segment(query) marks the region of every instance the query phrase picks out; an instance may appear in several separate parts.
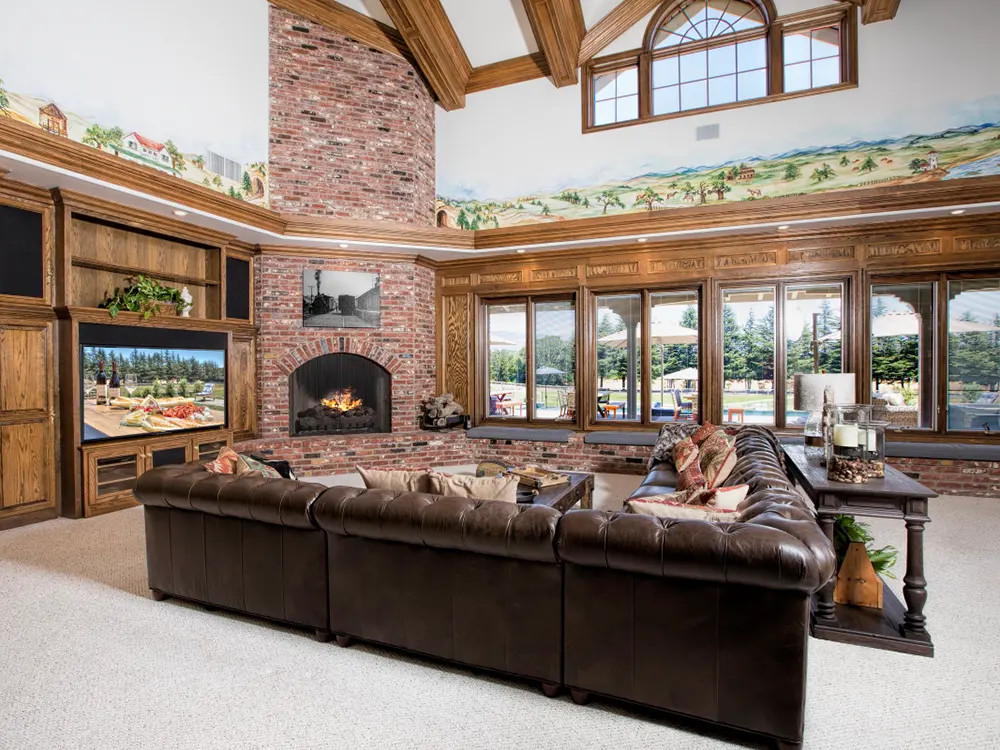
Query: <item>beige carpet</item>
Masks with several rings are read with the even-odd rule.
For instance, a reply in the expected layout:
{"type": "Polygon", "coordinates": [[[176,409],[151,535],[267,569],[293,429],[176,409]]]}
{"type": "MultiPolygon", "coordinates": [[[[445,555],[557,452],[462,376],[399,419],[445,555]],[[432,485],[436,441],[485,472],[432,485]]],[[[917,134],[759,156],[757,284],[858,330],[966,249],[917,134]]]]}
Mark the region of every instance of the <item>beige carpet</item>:
{"type": "MultiPolygon", "coordinates": [[[[734,746],[717,735],[702,735],[661,716],[639,714],[600,702],[578,708],[565,697],[546,699],[531,685],[485,677],[365,646],[348,649],[316,642],[303,633],[175,602],[153,603],[146,590],[142,512],[135,509],[85,521],[60,520],[0,533],[0,748],[386,748],[714,748],[734,746]]],[[[811,640],[806,748],[1000,748],[1000,710],[996,709],[1000,653],[1000,507],[996,499],[940,498],[933,503],[926,550],[930,589],[927,612],[938,655],[929,659],[811,640]]],[[[876,523],[881,541],[902,545],[902,524],[876,523]]],[[[602,479],[602,493],[630,484],[633,478],[602,479]]]]}

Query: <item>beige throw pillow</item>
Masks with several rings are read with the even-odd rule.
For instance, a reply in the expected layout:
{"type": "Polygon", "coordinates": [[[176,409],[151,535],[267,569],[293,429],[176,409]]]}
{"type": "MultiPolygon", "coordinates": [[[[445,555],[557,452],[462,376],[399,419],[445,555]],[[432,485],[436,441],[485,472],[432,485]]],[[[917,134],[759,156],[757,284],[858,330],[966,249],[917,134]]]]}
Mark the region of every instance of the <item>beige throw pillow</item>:
{"type": "Polygon", "coordinates": [[[380,489],[398,492],[432,492],[430,474],[425,471],[403,470],[386,470],[368,469],[356,465],[356,469],[361,476],[367,489],[380,489]]]}
{"type": "Polygon", "coordinates": [[[518,476],[477,477],[468,475],[450,475],[435,473],[430,473],[431,493],[454,497],[462,497],[485,500],[496,500],[508,502],[517,502],[518,476]]]}
{"type": "Polygon", "coordinates": [[[734,511],[721,510],[715,507],[692,503],[701,503],[702,491],[682,492],[650,496],[629,500],[626,504],[628,512],[661,518],[690,519],[729,522],[734,521],[739,514],[734,511]]]}

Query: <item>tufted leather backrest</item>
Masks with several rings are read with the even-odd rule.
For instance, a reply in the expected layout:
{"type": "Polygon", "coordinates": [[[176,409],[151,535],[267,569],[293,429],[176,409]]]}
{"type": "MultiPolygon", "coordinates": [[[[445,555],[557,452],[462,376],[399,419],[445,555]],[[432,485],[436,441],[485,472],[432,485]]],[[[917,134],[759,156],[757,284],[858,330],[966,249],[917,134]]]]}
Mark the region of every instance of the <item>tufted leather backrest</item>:
{"type": "Polygon", "coordinates": [[[385,490],[364,490],[346,487],[332,487],[322,493],[312,508],[313,517],[320,528],[339,535],[394,541],[431,547],[466,551],[524,560],[556,562],[554,543],[560,513],[549,507],[465,498],[436,496],[424,493],[397,493],[385,490]]]}
{"type": "Polygon", "coordinates": [[[249,520],[301,529],[315,529],[309,509],[326,486],[284,479],[269,479],[253,476],[237,476],[211,473],[200,464],[194,463],[156,468],[145,473],[139,478],[133,491],[138,500],[145,505],[197,511],[216,516],[249,520]]]}

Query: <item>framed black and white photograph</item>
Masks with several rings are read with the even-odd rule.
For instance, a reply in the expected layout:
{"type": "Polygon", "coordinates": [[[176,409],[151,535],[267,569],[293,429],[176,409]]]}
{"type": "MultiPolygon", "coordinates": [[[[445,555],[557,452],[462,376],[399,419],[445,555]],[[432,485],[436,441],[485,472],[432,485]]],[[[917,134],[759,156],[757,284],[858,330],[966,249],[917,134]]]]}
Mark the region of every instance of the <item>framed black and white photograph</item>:
{"type": "Polygon", "coordinates": [[[380,275],[376,273],[350,272],[318,270],[303,270],[303,325],[307,327],[342,328],[380,328],[380,275]]]}

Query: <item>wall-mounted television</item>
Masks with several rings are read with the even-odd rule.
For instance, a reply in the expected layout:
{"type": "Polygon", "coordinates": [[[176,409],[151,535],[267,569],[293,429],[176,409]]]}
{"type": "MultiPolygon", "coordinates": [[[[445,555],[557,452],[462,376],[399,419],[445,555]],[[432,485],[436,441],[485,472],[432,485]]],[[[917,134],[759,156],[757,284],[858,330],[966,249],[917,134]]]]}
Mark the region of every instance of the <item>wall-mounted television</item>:
{"type": "Polygon", "coordinates": [[[148,328],[138,329],[108,325],[81,325],[80,367],[81,371],[81,436],[83,442],[152,436],[191,430],[221,428],[227,425],[226,334],[148,328]]]}

